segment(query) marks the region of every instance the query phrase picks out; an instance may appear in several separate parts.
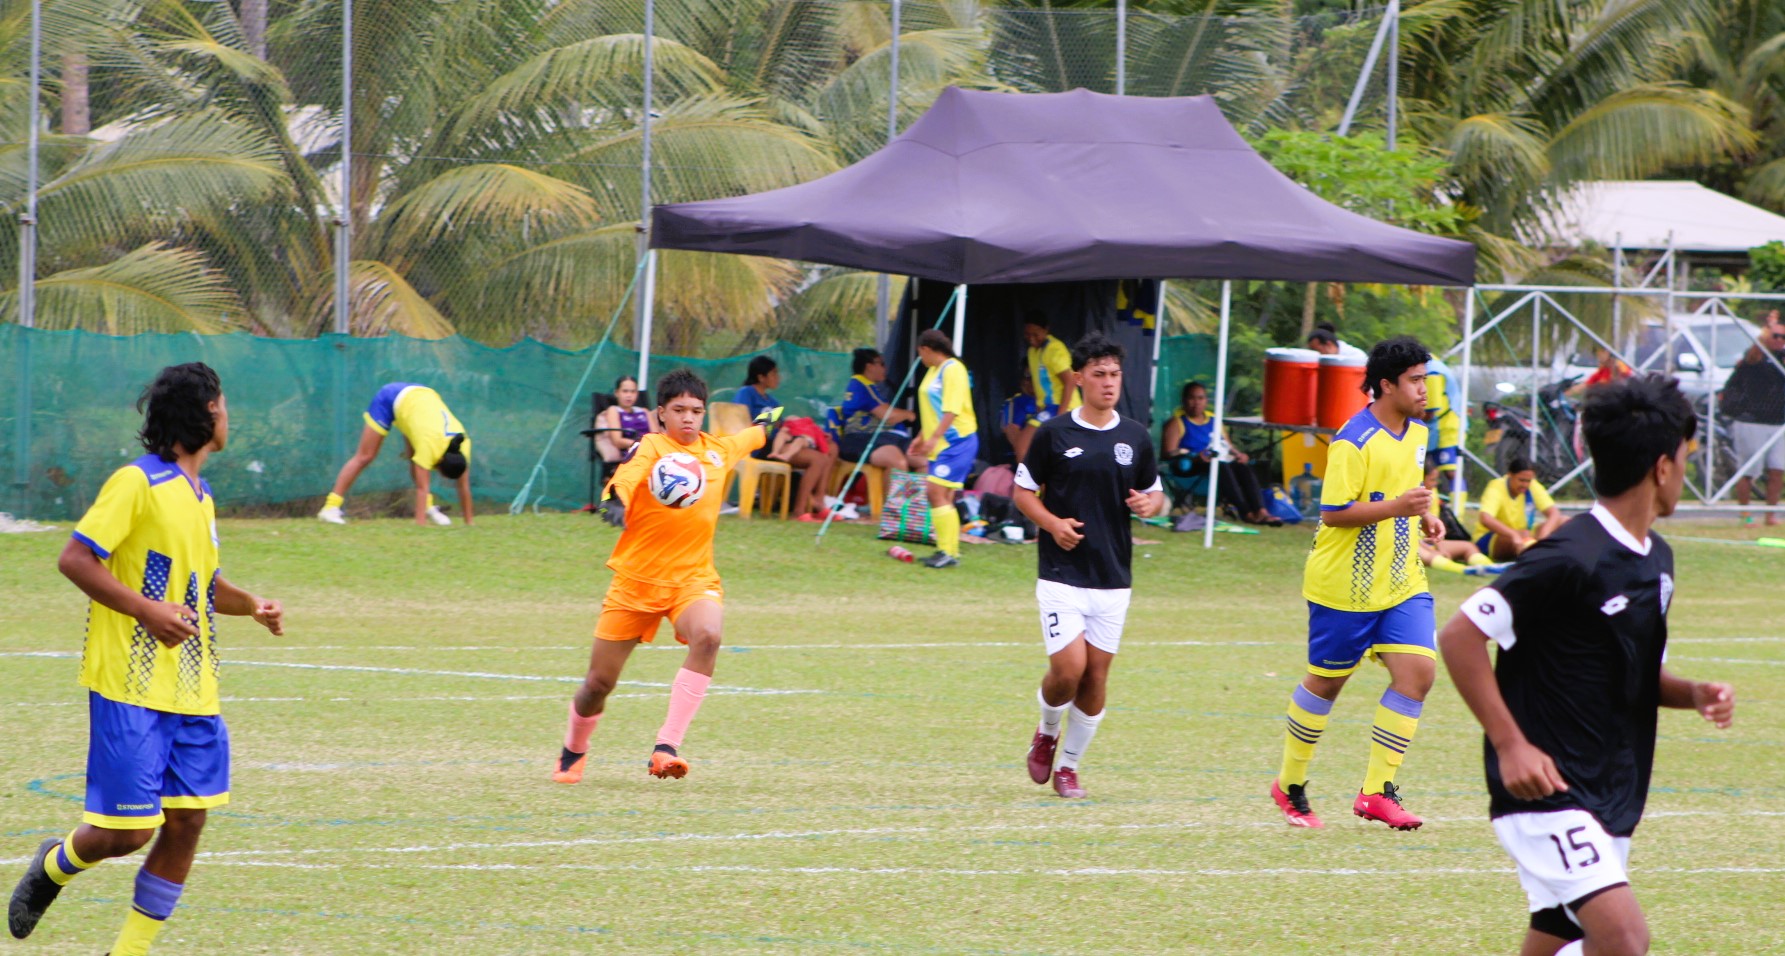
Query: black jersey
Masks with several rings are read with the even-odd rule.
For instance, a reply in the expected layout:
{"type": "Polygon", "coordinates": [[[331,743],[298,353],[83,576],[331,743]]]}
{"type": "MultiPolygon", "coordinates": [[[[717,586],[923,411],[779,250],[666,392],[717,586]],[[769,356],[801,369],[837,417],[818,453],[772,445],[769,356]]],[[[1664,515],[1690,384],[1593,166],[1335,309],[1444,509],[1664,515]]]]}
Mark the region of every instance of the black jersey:
{"type": "Polygon", "coordinates": [[[1085,538],[1071,551],[1062,550],[1049,533],[1042,532],[1039,543],[1039,577],[1043,580],[1091,589],[1122,589],[1131,587],[1132,532],[1126,499],[1131,490],[1150,492],[1161,488],[1149,431],[1140,423],[1118,415],[1104,430],[1085,424],[1078,410],[1049,419],[1038,428],[1015,480],[1020,487],[1040,492],[1043,505],[1054,515],[1084,522],[1078,530],[1085,538]]]}
{"type": "Polygon", "coordinates": [[[1661,673],[1667,634],[1666,615],[1673,591],[1673,557],[1669,545],[1651,531],[1644,549],[1601,506],[1577,516],[1523,554],[1510,571],[1466,601],[1462,611],[1500,646],[1495,672],[1500,694],[1527,740],[1552,758],[1569,789],[1532,802],[1513,797],[1503,786],[1492,744],[1484,746],[1491,816],[1578,807],[1592,813],[1612,836],[1630,836],[1640,819],[1649,785],[1655,747],[1661,673]]]}

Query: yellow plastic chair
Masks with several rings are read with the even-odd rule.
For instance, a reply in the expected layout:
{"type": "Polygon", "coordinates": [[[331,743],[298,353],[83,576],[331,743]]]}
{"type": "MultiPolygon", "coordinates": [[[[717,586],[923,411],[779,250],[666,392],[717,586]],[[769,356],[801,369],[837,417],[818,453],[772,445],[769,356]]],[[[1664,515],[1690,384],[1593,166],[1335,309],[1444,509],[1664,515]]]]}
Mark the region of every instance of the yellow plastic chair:
{"type": "MultiPolygon", "coordinates": [[[[766,504],[777,483],[780,491],[780,517],[785,521],[789,516],[793,468],[788,463],[745,456],[738,462],[726,480],[722,495],[729,493],[732,476],[739,482],[739,515],[746,520],[752,516],[759,484],[766,504]]],[[[752,424],[747,406],[731,402],[710,402],[708,406],[709,418],[709,432],[720,437],[737,434],[752,424]]]]}
{"type": "MultiPolygon", "coordinates": [[[[861,474],[865,482],[869,506],[869,517],[878,522],[883,507],[886,485],[886,468],[864,463],[861,467],[861,474]]],[[[834,496],[841,496],[845,481],[856,466],[852,463],[839,459],[833,472],[830,493],[834,496]]]]}

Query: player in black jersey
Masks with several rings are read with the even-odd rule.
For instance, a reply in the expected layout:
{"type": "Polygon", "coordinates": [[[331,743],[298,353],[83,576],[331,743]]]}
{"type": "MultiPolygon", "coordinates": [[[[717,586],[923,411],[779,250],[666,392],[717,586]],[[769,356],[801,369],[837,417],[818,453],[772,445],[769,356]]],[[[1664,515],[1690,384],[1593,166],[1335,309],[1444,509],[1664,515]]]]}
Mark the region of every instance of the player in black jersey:
{"type": "Polygon", "coordinates": [[[1486,731],[1485,762],[1493,829],[1516,863],[1532,914],[1520,956],[1640,956],[1648,951],[1648,929],[1626,876],[1630,838],[1641,817],[1654,757],[1658,707],[1693,709],[1721,728],[1730,725],[1735,700],[1730,685],[1677,678],[1665,669],[1666,615],[1674,590],[1672,549],[1651,529],[1654,521],[1675,511],[1697,416],[1674,380],[1644,376],[1596,386],[1587,392],[1581,425],[1594,462],[1596,505],[1526,551],[1509,572],[1468,599],[1439,635],[1443,657],[1459,692],[1486,731]],[[1487,641],[1499,645],[1498,663],[1489,664],[1487,641]]]}
{"type": "Polygon", "coordinates": [[[1087,796],[1075,773],[1103,715],[1107,674],[1118,648],[1131,593],[1132,513],[1146,518],[1163,510],[1165,499],[1148,428],[1115,412],[1122,390],[1124,350],[1101,333],[1091,331],[1071,349],[1072,369],[1080,379],[1083,406],[1045,421],[1036,431],[1016,475],[1015,503],[1040,529],[1037,598],[1049,668],[1039,690],[1041,721],[1027,754],[1030,777],[1040,785],[1052,779],[1055,792],[1070,799],[1087,796]],[[1061,741],[1061,723],[1069,710],[1071,718],[1061,741]]]}

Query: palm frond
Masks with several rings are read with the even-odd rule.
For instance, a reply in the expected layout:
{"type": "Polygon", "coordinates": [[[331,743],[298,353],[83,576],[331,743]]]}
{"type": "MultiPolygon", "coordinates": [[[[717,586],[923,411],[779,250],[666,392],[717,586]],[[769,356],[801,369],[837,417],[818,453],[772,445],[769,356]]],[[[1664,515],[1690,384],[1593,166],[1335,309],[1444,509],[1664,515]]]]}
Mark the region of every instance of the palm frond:
{"type": "MultiPolygon", "coordinates": [[[[357,260],[349,263],[349,294],[351,305],[350,332],[355,335],[374,336],[394,333],[416,338],[433,339],[449,337],[457,332],[454,325],[411,285],[405,276],[387,263],[374,260],[357,260]]],[[[325,296],[318,296],[312,306],[312,323],[316,328],[326,327],[327,317],[333,310],[332,300],[325,296]]]]}
{"type": "Polygon", "coordinates": [[[1554,174],[1562,181],[1581,179],[1643,179],[1672,166],[1706,165],[1728,160],[1753,147],[1756,135],[1746,126],[1746,109],[1714,92],[1672,84],[1647,84],[1611,95],[1575,116],[1554,138],[1549,150],[1554,174]]]}
{"type": "MultiPolygon", "coordinates": [[[[201,252],[152,242],[104,264],[59,272],[36,281],[36,320],[39,327],[49,329],[79,329],[122,335],[146,332],[223,332],[240,328],[242,316],[239,303],[222,273],[210,267],[201,252]]],[[[0,316],[16,322],[18,289],[10,288],[0,293],[0,316]]]]}
{"type": "Polygon", "coordinates": [[[528,228],[576,228],[594,223],[599,218],[598,207],[586,189],[534,170],[506,164],[482,164],[454,169],[403,193],[386,210],[379,223],[380,245],[392,250],[422,249],[456,231],[483,230],[519,235],[528,228]]]}

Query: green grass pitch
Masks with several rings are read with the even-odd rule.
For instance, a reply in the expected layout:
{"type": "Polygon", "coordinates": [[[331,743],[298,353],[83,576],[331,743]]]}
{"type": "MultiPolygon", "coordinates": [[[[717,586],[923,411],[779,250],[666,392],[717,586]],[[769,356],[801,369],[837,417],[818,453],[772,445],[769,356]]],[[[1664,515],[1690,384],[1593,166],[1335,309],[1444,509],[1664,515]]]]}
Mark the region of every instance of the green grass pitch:
{"type": "MultiPolygon", "coordinates": [[[[1365,769],[1368,721],[1386,677],[1368,666],[1341,700],[1313,767],[1311,795],[1330,826],[1319,833],[1285,827],[1265,794],[1278,760],[1286,698],[1303,665],[1305,610],[1298,591],[1307,530],[1225,537],[1208,553],[1197,536],[1146,529],[1160,543],[1136,547],[1137,589],[1104,723],[1081,771],[1092,800],[1067,803],[1028,781],[1022,765],[1043,661],[1033,603],[1034,549],[970,546],[959,569],[935,571],[891,561],[866,527],[838,527],[815,549],[810,525],[725,519],[717,550],[726,585],[726,642],[714,688],[684,747],[694,769],[684,781],[651,780],[643,769],[681,653],[667,631],[636,655],[593,743],[589,777],[573,788],[549,782],[568,694],[582,672],[615,532],[584,515],[481,518],[475,528],[420,529],[406,522],[223,521],[225,573],[288,607],[288,635],[274,639],[243,618],[224,621],[224,706],[234,743],[234,803],[213,813],[189,890],[156,951],[181,954],[550,953],[1514,953],[1523,928],[1524,899],[1486,821],[1477,729],[1442,673],[1399,781],[1426,828],[1403,834],[1355,820],[1348,805],[1365,769]]],[[[1687,712],[1665,712],[1649,817],[1637,835],[1632,874],[1661,954],[1785,952],[1785,766],[1776,743],[1785,731],[1785,552],[1681,541],[1670,666],[1685,676],[1731,680],[1738,690],[1737,726],[1721,733],[1687,712]]],[[[78,821],[86,739],[84,692],[76,684],[83,599],[53,568],[64,534],[0,535],[0,859],[7,888],[38,841],[78,821]]],[[[134,861],[109,861],[69,887],[30,941],[0,945],[3,953],[100,954],[128,908],[134,861]]],[[[1434,576],[1441,622],[1476,580],[1434,576]]],[[[1710,525],[1673,523],[1676,536],[1717,534],[1710,525]]]]}

